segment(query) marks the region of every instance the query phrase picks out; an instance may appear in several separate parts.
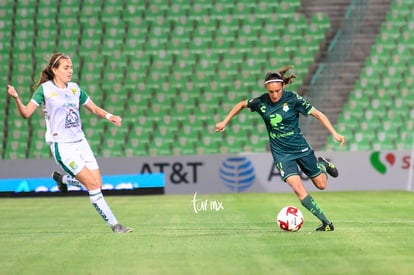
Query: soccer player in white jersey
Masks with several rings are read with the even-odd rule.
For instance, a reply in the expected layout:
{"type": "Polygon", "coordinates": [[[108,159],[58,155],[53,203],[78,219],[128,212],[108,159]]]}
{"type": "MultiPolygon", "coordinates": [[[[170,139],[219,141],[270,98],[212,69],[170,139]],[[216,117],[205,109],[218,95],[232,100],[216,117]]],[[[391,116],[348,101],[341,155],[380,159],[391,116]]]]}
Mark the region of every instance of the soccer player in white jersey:
{"type": "Polygon", "coordinates": [[[60,191],[67,192],[67,184],[82,185],[88,190],[91,203],[99,214],[111,228],[114,233],[125,233],[133,231],[119,223],[105,200],[101,191],[102,185],[102,179],[97,162],[82,129],[79,109],[82,105],[98,117],[105,118],[118,127],[121,126],[121,117],[109,113],[96,105],[84,90],[71,80],[73,73],[73,68],[71,58],[61,53],[55,53],[50,59],[47,67],[43,69],[31,100],[25,106],[21,101],[17,92],[13,86],[8,85],[8,94],[14,99],[20,115],[25,119],[30,118],[38,106],[43,105],[45,113],[46,125],[46,132],[45,137],[54,158],[60,167],[69,174],[64,176],[54,171],[53,177],[57,182],[60,191]]]}

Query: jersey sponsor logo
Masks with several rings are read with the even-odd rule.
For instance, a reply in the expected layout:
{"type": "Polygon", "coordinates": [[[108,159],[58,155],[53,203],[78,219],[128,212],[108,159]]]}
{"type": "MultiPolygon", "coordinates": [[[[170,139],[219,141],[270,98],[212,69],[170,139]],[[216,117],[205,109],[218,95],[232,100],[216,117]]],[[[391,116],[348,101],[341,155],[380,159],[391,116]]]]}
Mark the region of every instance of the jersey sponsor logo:
{"type": "Polygon", "coordinates": [[[294,131],[290,131],[286,133],[276,134],[272,132],[270,134],[271,137],[274,138],[282,138],[294,135],[294,131]]]}
{"type": "Polygon", "coordinates": [[[270,125],[274,128],[279,128],[283,129],[284,128],[283,125],[279,126],[279,123],[283,120],[281,115],[280,114],[276,114],[274,115],[270,115],[270,125]]]}
{"type": "Polygon", "coordinates": [[[51,98],[56,97],[59,95],[54,91],[50,92],[49,94],[45,94],[45,96],[51,98]]]}
{"type": "MultiPolygon", "coordinates": [[[[273,114],[275,115],[270,115],[270,119],[269,122],[273,129],[282,130],[286,127],[282,124],[283,118],[280,114],[273,114]]],[[[270,137],[274,139],[277,138],[283,138],[285,137],[294,135],[294,131],[288,131],[290,132],[283,133],[279,133],[279,134],[272,132],[270,133],[270,137]]]]}
{"type": "Polygon", "coordinates": [[[65,128],[78,127],[80,126],[79,117],[77,113],[72,109],[70,109],[66,116],[65,123],[65,128]]]}

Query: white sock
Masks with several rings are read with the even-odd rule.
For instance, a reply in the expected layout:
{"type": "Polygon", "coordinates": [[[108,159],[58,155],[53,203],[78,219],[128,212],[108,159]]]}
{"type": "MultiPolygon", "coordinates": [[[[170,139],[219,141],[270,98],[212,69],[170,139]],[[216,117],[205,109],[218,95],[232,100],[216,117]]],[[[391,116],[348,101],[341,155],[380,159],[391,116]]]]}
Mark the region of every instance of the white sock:
{"type": "Polygon", "coordinates": [[[109,206],[106,202],[100,189],[95,189],[97,190],[90,190],[89,193],[89,197],[92,204],[100,216],[111,226],[112,226],[118,223],[117,219],[116,219],[111,210],[109,206]]]}
{"type": "Polygon", "coordinates": [[[62,181],[63,183],[75,186],[80,187],[82,186],[80,182],[75,178],[69,175],[63,175],[62,181]]]}

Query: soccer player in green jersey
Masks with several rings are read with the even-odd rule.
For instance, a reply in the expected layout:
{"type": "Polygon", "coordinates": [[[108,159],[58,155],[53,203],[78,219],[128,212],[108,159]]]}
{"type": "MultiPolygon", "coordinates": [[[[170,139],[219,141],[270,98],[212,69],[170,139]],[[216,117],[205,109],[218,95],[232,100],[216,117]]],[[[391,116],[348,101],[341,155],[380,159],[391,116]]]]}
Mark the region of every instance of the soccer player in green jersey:
{"type": "Polygon", "coordinates": [[[47,67],[42,70],[36,89],[30,101],[25,106],[21,101],[19,95],[13,86],[8,85],[8,94],[14,98],[18,111],[23,118],[30,118],[39,105],[43,105],[45,113],[46,127],[45,139],[58,165],[69,174],[64,176],[55,171],[53,177],[57,182],[60,191],[67,192],[67,183],[80,186],[82,184],[88,191],[91,203],[98,213],[111,228],[113,232],[120,233],[132,232],[131,229],[119,224],[106,201],[101,191],[102,185],[102,179],[97,162],[82,129],[79,107],[84,106],[99,118],[105,118],[117,127],[121,126],[121,117],[111,114],[96,105],[84,90],[71,80],[73,72],[72,60],[62,53],[55,53],[50,59],[47,67]]]}
{"type": "Polygon", "coordinates": [[[257,112],[262,118],[267,128],[272,156],[283,180],[290,185],[303,206],[307,209],[323,223],[315,231],[334,231],[334,225],[325,215],[311,195],[306,190],[300,177],[298,167],[310,178],[315,186],[321,190],[325,189],[327,185],[327,173],[334,177],[338,177],[338,172],[334,164],[322,157],[316,158],[313,149],[303,136],[299,127],[299,114],[306,116],[310,115],[316,118],[332,135],[334,139],[343,145],[345,140],[343,136],[337,133],[327,117],[321,112],[307,102],[306,99],[294,92],[290,91],[284,89],[286,84],[291,84],[296,76],[291,73],[291,66],[287,66],[277,72],[270,72],[265,75],[264,85],[267,92],[255,98],[241,101],[234,106],[222,122],[216,123],[216,132],[222,132],[229,121],[244,108],[248,108],[253,112],[257,112]]]}

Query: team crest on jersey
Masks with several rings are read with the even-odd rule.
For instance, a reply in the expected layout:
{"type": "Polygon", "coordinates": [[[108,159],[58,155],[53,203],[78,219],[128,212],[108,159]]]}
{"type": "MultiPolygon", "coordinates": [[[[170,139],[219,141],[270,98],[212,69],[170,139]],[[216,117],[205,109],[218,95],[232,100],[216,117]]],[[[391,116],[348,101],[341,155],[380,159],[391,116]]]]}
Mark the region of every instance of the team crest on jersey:
{"type": "Polygon", "coordinates": [[[73,169],[71,170],[76,170],[77,166],[77,164],[73,161],[72,160],[69,164],[69,166],[73,169]]]}
{"type": "Polygon", "coordinates": [[[81,124],[79,122],[79,117],[77,113],[72,109],[70,109],[66,116],[65,124],[65,128],[77,127],[81,124]]]}
{"type": "Polygon", "coordinates": [[[283,111],[285,112],[289,111],[289,107],[287,103],[284,103],[283,106],[283,111]]]}
{"type": "Polygon", "coordinates": [[[76,88],[72,88],[72,91],[73,95],[76,95],[77,91],[76,88]]]}

